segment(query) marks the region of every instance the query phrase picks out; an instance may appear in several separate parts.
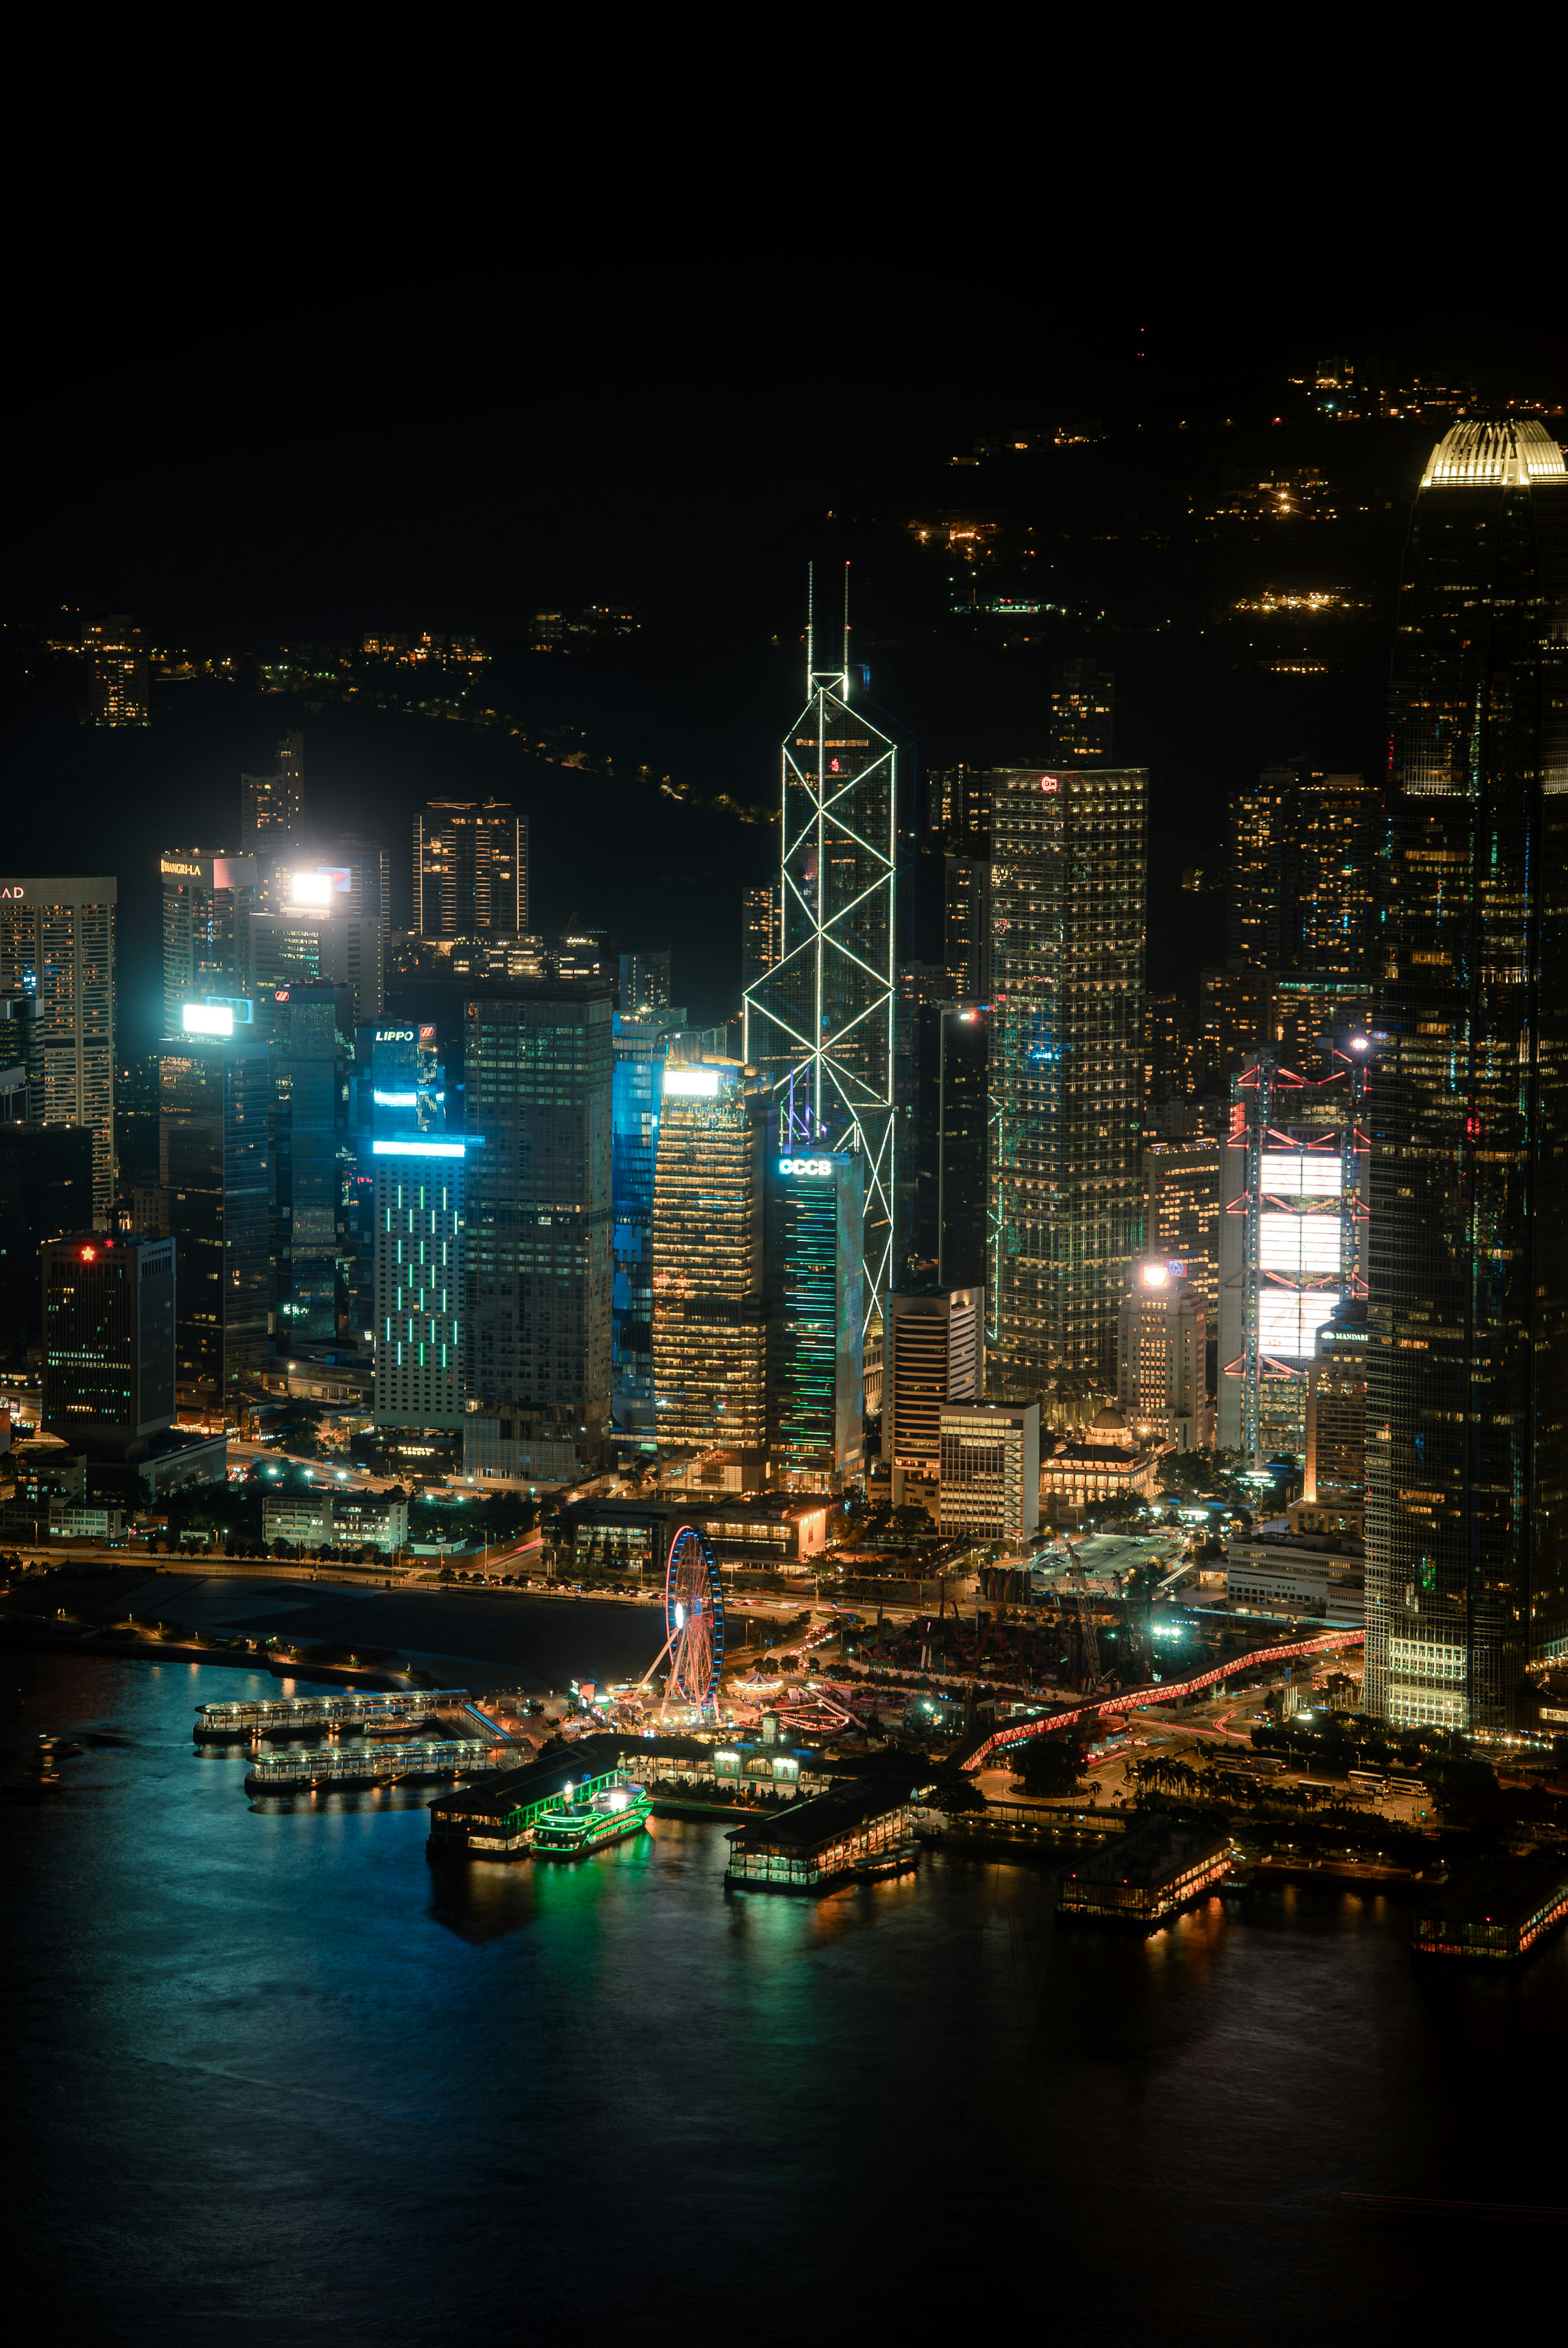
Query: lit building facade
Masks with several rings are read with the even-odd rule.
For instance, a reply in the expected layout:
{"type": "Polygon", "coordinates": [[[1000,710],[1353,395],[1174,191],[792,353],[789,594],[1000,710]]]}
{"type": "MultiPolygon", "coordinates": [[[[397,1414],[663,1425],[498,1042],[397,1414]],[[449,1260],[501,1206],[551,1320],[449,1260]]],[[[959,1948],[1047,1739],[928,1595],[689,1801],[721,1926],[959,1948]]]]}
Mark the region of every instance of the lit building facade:
{"type": "Polygon", "coordinates": [[[862,1231],[861,1160],[852,1153],[782,1156],[768,1156],[765,1181],[765,1284],[767,1299],[767,1447],[774,1480],[796,1488],[835,1489],[860,1462],[862,1444],[862,1231]]]}
{"type": "Polygon", "coordinates": [[[620,1012],[633,1015],[668,1012],[671,1003],[671,953],[668,948],[620,953],[620,1012]]]}
{"type": "Polygon", "coordinates": [[[836,668],[816,667],[814,632],[808,628],[807,703],[782,746],[780,959],[744,995],[743,1058],[760,1070],[771,1092],[778,1148],[783,1154],[853,1150],[863,1159],[865,1307],[868,1320],[879,1314],[895,1273],[895,1221],[897,1178],[894,1081],[897,927],[897,891],[907,750],[883,718],[874,718],[845,657],[836,668]]]}
{"type": "Polygon", "coordinates": [[[42,1428],[77,1449],[122,1458],[173,1423],[175,1408],[175,1243],[171,1239],[86,1233],[54,1240],[42,1250],[43,1305],[42,1428]]]}
{"type": "Polygon", "coordinates": [[[190,1034],[159,1047],[159,1200],[163,1228],[179,1243],[176,1307],[177,1375],[180,1391],[194,1399],[228,1397],[260,1381],[267,1362],[270,1275],[269,1216],[272,1086],[266,1042],[253,1027],[240,1026],[230,1035],[190,1034]]]}
{"type": "Polygon", "coordinates": [[[356,917],[333,910],[334,883],[331,876],[302,869],[284,876],[280,886],[288,892],[288,903],[279,911],[253,913],[250,920],[250,966],[259,1020],[267,1025],[269,1001],[277,990],[300,983],[327,982],[350,990],[354,1025],[378,1022],[384,1008],[384,936],[379,918],[356,917]]]}
{"type": "Polygon", "coordinates": [[[93,1222],[107,1229],[113,1204],[117,883],[112,878],[5,879],[0,885],[0,996],[27,996],[33,1004],[27,1033],[36,1066],[28,1072],[36,1115],[43,1123],[85,1125],[93,1135],[94,1176],[93,1222]]]}
{"type": "Polygon", "coordinates": [[[1111,1377],[1124,1269],[1139,1246],[1143,1202],[1141,1151],[1147,774],[1144,768],[1065,769],[1043,775],[1039,768],[1000,770],[992,777],[992,1015],[990,1030],[992,1377],[1005,1393],[1042,1387],[1065,1371],[1111,1377]]]}
{"type": "Polygon", "coordinates": [[[1373,1210],[1368,1390],[1366,1704],[1379,1717],[1500,1733],[1518,1719],[1529,1666],[1568,1653],[1568,650],[1560,618],[1568,592],[1568,472],[1554,438],[1538,422],[1457,424],[1431,454],[1413,512],[1399,601],[1392,685],[1390,873],[1378,1025],[1383,1033],[1373,1106],[1373,1210]]]}
{"type": "Polygon", "coordinates": [[[776,880],[747,889],[743,894],[742,930],[742,961],[743,990],[751,990],[781,961],[783,932],[781,886],[776,880]]]}
{"type": "Polygon", "coordinates": [[[1144,1151],[1146,1248],[1152,1259],[1184,1267],[1178,1275],[1201,1299],[1210,1336],[1217,1333],[1218,1318],[1222,1144],[1217,1138],[1197,1138],[1150,1144],[1144,1151]]]}
{"type": "Polygon", "coordinates": [[[103,623],[89,625],[84,632],[84,647],[89,665],[92,719],[99,727],[146,726],[151,723],[149,665],[140,633],[127,615],[112,615],[103,623]]]}
{"type": "Polygon", "coordinates": [[[1155,1490],[1163,1451],[1140,1446],[1135,1430],[1117,1406],[1107,1404],[1075,1437],[1057,1438],[1046,1452],[1040,1466],[1040,1492],[1052,1515],[1061,1521],[1079,1515],[1085,1508],[1113,1501],[1145,1500],[1155,1490]]]}
{"type": "Polygon", "coordinates": [[[612,1012],[610,995],[587,987],[573,995],[542,991],[475,996],[466,1010],[466,1097],[467,1126],[487,1138],[470,1185],[468,1258],[474,1292],[473,1408],[464,1420],[465,1472],[487,1480],[563,1482],[599,1468],[605,1455],[610,1421],[612,1012]]]}
{"type": "Polygon", "coordinates": [[[330,1339],[347,1331],[350,1275],[349,1196],[354,1169],[350,1148],[348,1072],[353,1025],[346,991],[326,984],[303,983],[273,990],[269,1052],[273,1088],[272,1331],[281,1342],[330,1339]]]}
{"type": "Polygon", "coordinates": [[[611,1305],[611,1408],[616,1430],[653,1440],[655,1424],[652,1339],[652,1232],[654,1189],[665,1066],[674,1040],[686,1041],[682,1014],[666,1011],[634,1014],[622,1011],[614,1015],[612,1118],[613,1282],[611,1305]]]}
{"type": "Polygon", "coordinates": [[[1113,757],[1114,675],[1101,669],[1091,655],[1061,662],[1053,670],[1050,697],[1050,757],[1054,762],[1093,767],[1108,766],[1113,757]]]}
{"type": "Polygon", "coordinates": [[[1213,1416],[1208,1406],[1206,1382],[1207,1325],[1203,1299],[1173,1263],[1149,1257],[1131,1266],[1120,1315],[1117,1353],[1118,1403],[1142,1449],[1159,1444],[1182,1451],[1210,1447],[1213,1438],[1213,1416]]]}
{"type": "Polygon", "coordinates": [[[1365,1303],[1349,1304],[1317,1331],[1315,1353],[1307,1381],[1304,1502],[1326,1506],[1359,1508],[1364,1499],[1366,1478],[1367,1386],[1369,1331],[1365,1303]]]}
{"type": "Polygon", "coordinates": [[[291,731],[277,747],[277,768],[270,775],[241,774],[241,850],[261,857],[286,851],[291,841],[302,827],[303,819],[303,739],[302,732],[291,731]]]}
{"type": "Polygon", "coordinates": [[[736,1452],[761,1481],[767,1443],[764,1167],[770,1139],[768,1103],[746,1092],[738,1066],[729,1065],[666,1066],[663,1076],[652,1220],[652,1350],[656,1439],[661,1449],[720,1447],[736,1452]]]}
{"type": "Polygon", "coordinates": [[[506,803],[435,800],[415,816],[413,843],[414,929],[424,936],[471,939],[497,934],[516,937],[528,928],[528,835],[527,819],[506,803]]]}
{"type": "Polygon", "coordinates": [[[883,1454],[897,1478],[908,1475],[934,1484],[940,1475],[942,1408],[949,1401],[979,1402],[985,1392],[985,1291],[980,1285],[960,1289],[892,1292],[884,1318],[883,1454]]]}
{"type": "Polygon", "coordinates": [[[916,1013],[912,1074],[905,1114],[908,1138],[903,1150],[909,1205],[902,1250],[907,1280],[916,1284],[933,1282],[940,1288],[981,1288],[986,1284],[991,1232],[989,1189],[990,1138],[989,1046],[991,1013],[987,1004],[943,1002],[921,1005],[916,1013]]]}
{"type": "Polygon", "coordinates": [[[1039,1403],[1015,1406],[971,1401],[944,1402],[939,1412],[940,1477],[939,1528],[943,1536],[996,1544],[1015,1551],[1024,1547],[1039,1529],[1040,1483],[1039,1403]]]}
{"type": "Polygon", "coordinates": [[[243,996],[249,994],[250,916],[257,908],[257,868],[254,857],[228,856],[220,851],[177,848],[164,850],[160,859],[165,1035],[180,1034],[182,1005],[208,995],[243,996]]]}
{"type": "Polygon", "coordinates": [[[1232,868],[1226,937],[1226,954],[1239,963],[1273,972],[1299,971],[1364,981],[1370,975],[1376,940],[1375,880],[1381,843],[1382,795],[1359,774],[1323,772],[1292,760],[1264,769],[1255,786],[1232,801],[1232,868]]]}
{"type": "Polygon", "coordinates": [[[378,1134],[372,1139],[375,1234],[374,1421],[377,1426],[456,1432],[463,1427],[469,1388],[466,1207],[470,1167],[485,1148],[484,1137],[471,1132],[431,1135],[415,1129],[403,1134],[378,1134]]]}
{"type": "Polygon", "coordinates": [[[955,1001],[988,1002],[991,990],[991,958],[990,860],[988,855],[949,856],[943,862],[943,958],[947,974],[947,994],[955,1001]]]}
{"type": "Polygon", "coordinates": [[[1332,1051],[1322,1077],[1306,1078],[1267,1053],[1256,1055],[1236,1078],[1231,1124],[1222,1155],[1218,1443],[1258,1468],[1276,1456],[1305,1459],[1307,1373],[1316,1353],[1317,1331],[1348,1303],[1367,1294],[1369,1198],[1368,1107],[1370,1046],[1332,1051]]]}

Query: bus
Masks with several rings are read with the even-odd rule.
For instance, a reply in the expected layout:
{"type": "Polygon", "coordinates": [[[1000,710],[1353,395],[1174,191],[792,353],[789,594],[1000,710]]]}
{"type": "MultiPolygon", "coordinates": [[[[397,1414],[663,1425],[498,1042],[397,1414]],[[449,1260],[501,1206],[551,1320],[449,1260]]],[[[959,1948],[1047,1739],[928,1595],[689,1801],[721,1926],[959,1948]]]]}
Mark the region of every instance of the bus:
{"type": "Polygon", "coordinates": [[[1348,1775],[1348,1788],[1353,1792],[1370,1795],[1383,1795],[1390,1789],[1389,1780],[1383,1773],[1375,1770],[1352,1768],[1348,1775]]]}

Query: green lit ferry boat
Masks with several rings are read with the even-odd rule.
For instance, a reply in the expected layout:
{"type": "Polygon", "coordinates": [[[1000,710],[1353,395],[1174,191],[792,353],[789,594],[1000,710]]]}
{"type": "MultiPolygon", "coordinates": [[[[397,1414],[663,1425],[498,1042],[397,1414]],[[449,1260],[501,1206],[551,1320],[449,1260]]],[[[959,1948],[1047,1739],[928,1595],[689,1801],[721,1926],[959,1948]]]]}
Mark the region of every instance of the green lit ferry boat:
{"type": "Polygon", "coordinates": [[[561,1751],[436,1800],[430,1807],[429,1857],[512,1860],[538,1857],[572,1859],[642,1829],[652,1806],[647,1787],[632,1779],[622,1763],[620,1739],[606,1734],[581,1738],[561,1751]]]}
{"type": "Polygon", "coordinates": [[[627,1780],[548,1812],[534,1828],[532,1849],[535,1859],[573,1859],[641,1830],[652,1807],[648,1787],[627,1780]]]}

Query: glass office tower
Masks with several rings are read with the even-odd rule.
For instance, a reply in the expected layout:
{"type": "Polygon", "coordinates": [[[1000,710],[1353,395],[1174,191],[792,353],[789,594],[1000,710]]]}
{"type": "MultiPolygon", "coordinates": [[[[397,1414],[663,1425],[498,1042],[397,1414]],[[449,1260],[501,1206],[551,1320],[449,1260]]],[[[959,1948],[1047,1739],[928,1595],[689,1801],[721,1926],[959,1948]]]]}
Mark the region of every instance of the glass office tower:
{"type": "Polygon", "coordinates": [[[474,1293],[470,1409],[464,1420],[466,1473],[483,1480],[568,1481],[601,1465],[609,1434],[611,1268],[611,1006],[609,995],[587,987],[572,995],[527,991],[472,998],[466,1008],[466,1104],[467,1127],[485,1135],[486,1147],[470,1172],[466,1261],[474,1293]]]}
{"type": "Polygon", "coordinates": [[[1512,1724],[1529,1663],[1557,1658],[1568,1644],[1564,1529],[1568,1500],[1568,476],[1557,443],[1538,422],[1459,423],[1433,450],[1413,510],[1400,592],[1392,676],[1390,875],[1378,1024],[1386,1033],[1371,1101],[1373,1151],[1368,1413],[1367,1702],[1394,1724],[1429,1723],[1496,1733],[1512,1724]]]}
{"type": "Polygon", "coordinates": [[[869,1319],[878,1314],[894,1275],[895,1153],[894,1089],[897,866],[903,768],[909,756],[883,718],[873,720],[859,673],[847,661],[847,624],[841,664],[816,669],[814,633],[808,628],[807,703],[783,744],[780,932],[777,963],[745,991],[743,1059],[763,1073],[773,1094],[775,1133],[781,1152],[853,1150],[864,1163],[864,1306],[869,1319]]]}
{"type": "Polygon", "coordinates": [[[92,1131],[94,1164],[93,1224],[107,1229],[113,1203],[117,882],[113,878],[7,879],[0,889],[0,996],[31,999],[27,1045],[32,1061],[26,1072],[35,1117],[47,1124],[82,1125],[92,1131]]]}
{"type": "Polygon", "coordinates": [[[176,1305],[177,1375],[182,1395],[206,1400],[229,1396],[261,1378],[268,1359],[269,1200],[273,1099],[267,1044],[253,1027],[241,1026],[231,1035],[190,1034],[159,1046],[159,1184],[166,1231],[178,1241],[176,1305]]]}
{"type": "Polygon", "coordinates": [[[331,1340],[348,1327],[349,1196],[354,1173],[349,1147],[349,1038],[354,1034],[347,988],[306,983],[273,990],[270,1057],[274,1094],[272,1272],[272,1333],[285,1347],[290,1341],[331,1340]]]}
{"type": "Polygon", "coordinates": [[[766,1179],[767,1428],[769,1455],[776,1481],[797,1488],[838,1489],[844,1475],[859,1465],[862,1444],[861,1161],[846,1153],[770,1156],[766,1179]]]}
{"type": "Polygon", "coordinates": [[[1112,1378],[1125,1267],[1140,1245],[1147,770],[1140,767],[1065,768],[1044,774],[1037,767],[992,775],[991,1257],[991,1347],[997,1392],[1037,1392],[1064,1373],[1112,1378]]]}
{"type": "Polygon", "coordinates": [[[652,1213],[652,1356],[657,1440],[661,1448],[717,1447],[737,1452],[760,1484],[766,1442],[764,1220],[764,1106],[746,1092],[738,1066],[733,1064],[665,1067],[652,1213]]]}
{"type": "Polygon", "coordinates": [[[652,1214],[663,1079],[671,1037],[684,1035],[682,1013],[667,1010],[614,1015],[611,1168],[613,1218],[613,1283],[611,1303],[611,1401],[614,1426],[620,1431],[653,1440],[654,1422],[652,1335],[652,1214]]]}
{"type": "Polygon", "coordinates": [[[484,1137],[471,1132],[430,1134],[413,1128],[405,1133],[377,1134],[369,1144],[374,1172],[375,1277],[374,1360],[374,1422],[378,1426],[452,1432],[462,1427],[469,1386],[466,1200],[472,1160],[484,1148],[484,1137]]]}

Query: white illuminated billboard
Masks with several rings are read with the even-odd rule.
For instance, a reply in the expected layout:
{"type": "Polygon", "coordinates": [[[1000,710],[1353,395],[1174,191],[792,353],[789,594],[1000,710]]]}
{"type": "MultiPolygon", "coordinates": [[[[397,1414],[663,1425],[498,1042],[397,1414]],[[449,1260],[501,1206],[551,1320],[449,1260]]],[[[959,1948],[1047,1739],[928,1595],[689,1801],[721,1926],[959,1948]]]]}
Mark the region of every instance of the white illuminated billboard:
{"type": "Polygon", "coordinates": [[[333,879],[328,873],[295,871],[291,877],[291,901],[294,905],[328,908],[333,891],[333,879]]]}
{"type": "Polygon", "coordinates": [[[1298,1279],[1337,1275],[1341,1268],[1341,1237],[1338,1215],[1322,1213],[1304,1215],[1266,1210],[1260,1216],[1260,1269],[1298,1279]]]}
{"type": "Polygon", "coordinates": [[[696,1066],[666,1067],[663,1081],[663,1094],[668,1097],[716,1097],[719,1088],[719,1073],[716,1069],[696,1066]]]}
{"type": "Polygon", "coordinates": [[[1339,1196],[1342,1186],[1340,1159],[1335,1154],[1296,1151],[1266,1151],[1262,1157],[1261,1185],[1264,1191],[1283,1195],[1339,1196]]]}
{"type": "Polygon", "coordinates": [[[182,1026],[186,1033],[231,1035],[234,1028],[234,1013],[230,1005],[216,1004],[188,1004],[182,1006],[182,1026]]]}
{"type": "Polygon", "coordinates": [[[1340,1294],[1332,1291],[1302,1292],[1265,1287],[1259,1294],[1259,1347],[1263,1354],[1304,1363],[1312,1358],[1317,1330],[1339,1309],[1340,1294]]]}

